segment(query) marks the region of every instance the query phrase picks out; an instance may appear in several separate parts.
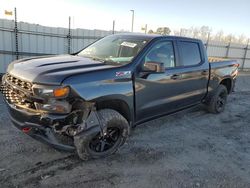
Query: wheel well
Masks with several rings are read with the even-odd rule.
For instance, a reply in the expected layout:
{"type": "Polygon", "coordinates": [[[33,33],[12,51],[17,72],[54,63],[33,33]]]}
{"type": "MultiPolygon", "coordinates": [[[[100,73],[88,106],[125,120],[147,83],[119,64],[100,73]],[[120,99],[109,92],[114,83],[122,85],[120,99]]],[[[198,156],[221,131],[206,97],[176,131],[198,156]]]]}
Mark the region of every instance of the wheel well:
{"type": "Polygon", "coordinates": [[[125,102],[121,100],[110,100],[106,101],[99,102],[96,104],[97,110],[98,110],[102,109],[107,108],[115,110],[121,114],[128,122],[129,124],[131,120],[132,122],[132,119],[129,107],[126,102],[125,102]]]}
{"type": "Polygon", "coordinates": [[[230,78],[229,78],[222,80],[220,83],[220,84],[225,86],[227,89],[228,93],[232,92],[231,91],[232,86],[232,82],[230,78]]]}

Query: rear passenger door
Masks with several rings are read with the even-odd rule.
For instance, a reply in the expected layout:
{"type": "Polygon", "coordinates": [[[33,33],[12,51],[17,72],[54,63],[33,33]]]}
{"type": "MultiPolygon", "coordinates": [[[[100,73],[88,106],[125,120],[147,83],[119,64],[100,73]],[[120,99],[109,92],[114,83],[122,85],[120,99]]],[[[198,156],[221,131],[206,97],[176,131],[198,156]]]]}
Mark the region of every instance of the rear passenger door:
{"type": "Polygon", "coordinates": [[[207,90],[207,86],[209,77],[209,65],[207,61],[205,50],[203,43],[197,40],[198,41],[192,40],[187,40],[178,40],[177,42],[177,46],[179,54],[180,60],[180,65],[178,73],[179,79],[181,79],[184,84],[183,93],[186,97],[185,97],[184,105],[189,105],[197,103],[201,101],[206,94],[207,90]]]}

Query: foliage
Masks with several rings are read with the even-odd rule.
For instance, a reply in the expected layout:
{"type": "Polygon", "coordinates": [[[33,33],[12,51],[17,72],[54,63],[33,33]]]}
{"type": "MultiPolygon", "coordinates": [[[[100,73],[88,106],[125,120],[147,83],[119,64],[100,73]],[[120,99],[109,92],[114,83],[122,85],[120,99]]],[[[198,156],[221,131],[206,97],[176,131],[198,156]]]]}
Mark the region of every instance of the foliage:
{"type": "Polygon", "coordinates": [[[161,27],[157,28],[158,29],[154,32],[153,30],[149,30],[148,33],[149,34],[155,34],[168,35],[172,32],[171,31],[169,27],[161,27]]]}
{"type": "Polygon", "coordinates": [[[152,30],[152,29],[148,31],[148,34],[156,34],[169,35],[171,34],[176,36],[180,36],[196,38],[201,39],[204,41],[210,40],[222,42],[231,43],[247,44],[249,41],[249,39],[243,34],[237,36],[233,34],[227,34],[226,36],[223,30],[219,30],[218,32],[214,33],[212,33],[212,28],[208,26],[201,26],[203,27],[198,27],[182,28],[179,30],[173,30],[171,33],[171,29],[168,27],[160,27],[155,31],[152,30]]]}
{"type": "Polygon", "coordinates": [[[206,26],[201,26],[203,27],[192,27],[185,29],[187,28],[181,28],[178,32],[178,30],[173,31],[173,34],[178,36],[182,36],[189,37],[198,38],[204,40],[204,41],[209,40],[224,42],[229,43],[235,43],[244,44],[248,43],[248,41],[247,37],[243,34],[237,36],[233,34],[229,34],[225,35],[223,30],[221,30],[214,34],[213,35],[212,30],[210,27],[206,26]]]}

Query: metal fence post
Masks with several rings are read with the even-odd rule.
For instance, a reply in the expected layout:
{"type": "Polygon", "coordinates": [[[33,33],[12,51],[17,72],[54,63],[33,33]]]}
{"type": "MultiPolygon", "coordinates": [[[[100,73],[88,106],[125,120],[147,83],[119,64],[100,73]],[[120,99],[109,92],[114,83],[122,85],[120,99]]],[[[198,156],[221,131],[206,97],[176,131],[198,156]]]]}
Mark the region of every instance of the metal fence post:
{"type": "Polygon", "coordinates": [[[14,8],[15,20],[15,25],[14,29],[15,37],[15,44],[16,44],[15,48],[16,46],[15,51],[16,59],[18,60],[19,59],[19,55],[18,42],[18,34],[17,19],[17,14],[16,7],[14,8]]]}
{"type": "Polygon", "coordinates": [[[113,21],[112,34],[116,33],[115,32],[115,20],[113,20],[113,21]]]}
{"type": "Polygon", "coordinates": [[[229,43],[227,47],[226,58],[230,57],[229,56],[229,52],[231,45],[232,38],[231,36],[229,43]]]}
{"type": "Polygon", "coordinates": [[[210,38],[210,31],[208,34],[206,45],[206,51],[208,48],[208,46],[210,38]]]}
{"type": "Polygon", "coordinates": [[[69,17],[69,25],[67,38],[68,40],[68,54],[72,53],[71,52],[71,17],[69,17]]]}
{"type": "Polygon", "coordinates": [[[244,55],[243,60],[242,66],[241,69],[244,70],[244,67],[246,60],[248,49],[250,40],[249,38],[246,46],[244,55]]]}

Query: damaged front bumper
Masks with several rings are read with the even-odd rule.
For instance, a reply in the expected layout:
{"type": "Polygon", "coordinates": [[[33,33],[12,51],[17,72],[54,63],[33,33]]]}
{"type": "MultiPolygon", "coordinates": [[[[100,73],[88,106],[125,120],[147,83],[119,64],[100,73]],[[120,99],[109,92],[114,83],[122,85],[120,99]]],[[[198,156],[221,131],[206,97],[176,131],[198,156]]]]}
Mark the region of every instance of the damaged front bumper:
{"type": "Polygon", "coordinates": [[[105,124],[102,120],[98,115],[95,108],[93,103],[85,102],[78,99],[74,100],[71,104],[76,104],[73,110],[65,114],[44,112],[37,109],[34,101],[38,100],[31,92],[28,88],[28,83],[23,83],[23,81],[18,80],[13,82],[18,82],[19,85],[7,82],[5,78],[3,84],[0,89],[3,95],[5,101],[8,107],[10,118],[12,122],[16,127],[35,139],[47,144],[57,149],[71,152],[75,150],[74,141],[74,136],[78,135],[83,132],[87,131],[94,127],[98,127],[98,128],[102,134],[105,134],[105,124]],[[25,88],[20,88],[21,85],[25,88]],[[22,90],[26,89],[25,91],[22,90]]]}
{"type": "MultiPolygon", "coordinates": [[[[20,109],[14,105],[10,104],[6,101],[10,118],[14,126],[21,130],[21,131],[35,139],[51,146],[56,149],[65,151],[70,152],[74,152],[75,150],[74,140],[74,136],[77,136],[84,132],[91,131],[93,127],[100,130],[101,134],[105,135],[106,129],[105,123],[98,115],[95,109],[91,110],[85,120],[83,120],[81,124],[77,124],[71,132],[71,136],[63,135],[56,130],[56,126],[58,122],[65,122],[65,125],[58,125],[62,128],[67,127],[67,126],[68,119],[72,119],[73,112],[67,115],[56,115],[35,113],[26,111],[24,109],[20,109]]],[[[73,126],[69,125],[70,129],[73,126]]]]}
{"type": "Polygon", "coordinates": [[[57,149],[66,151],[73,152],[75,149],[74,145],[70,144],[66,144],[62,143],[57,134],[53,129],[51,123],[54,120],[62,120],[66,118],[65,116],[49,116],[49,115],[42,118],[41,114],[33,114],[17,108],[10,104],[8,104],[8,109],[11,121],[12,121],[13,125],[19,129],[23,132],[35,139],[47,144],[57,149]]]}

